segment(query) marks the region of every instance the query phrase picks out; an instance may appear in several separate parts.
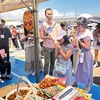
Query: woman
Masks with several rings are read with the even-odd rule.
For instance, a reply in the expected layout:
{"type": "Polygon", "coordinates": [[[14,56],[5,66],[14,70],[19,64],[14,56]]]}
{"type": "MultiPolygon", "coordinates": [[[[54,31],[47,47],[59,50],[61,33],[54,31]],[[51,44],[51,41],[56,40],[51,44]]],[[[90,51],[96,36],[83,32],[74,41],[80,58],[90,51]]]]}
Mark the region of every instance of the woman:
{"type": "Polygon", "coordinates": [[[79,31],[77,34],[76,39],[78,43],[75,43],[79,45],[79,49],[76,50],[79,50],[79,57],[78,64],[75,75],[75,80],[74,85],[77,85],[78,82],[80,82],[86,85],[85,91],[88,92],[90,88],[90,85],[92,85],[93,79],[93,56],[90,50],[91,50],[90,48],[91,44],[91,40],[93,40],[93,36],[89,30],[87,28],[87,22],[86,18],[82,17],[81,17],[77,19],[77,27],[79,31]]]}
{"type": "Polygon", "coordinates": [[[95,63],[93,67],[97,67],[98,65],[98,61],[99,63],[98,58],[100,47],[100,25],[99,23],[93,33],[94,41],[94,49],[95,55],[94,60],[95,58],[95,63]]]}
{"type": "Polygon", "coordinates": [[[74,45],[70,44],[69,39],[66,35],[66,32],[63,30],[62,30],[58,32],[57,37],[57,41],[59,42],[59,46],[58,44],[55,45],[56,53],[55,51],[55,56],[57,59],[57,60],[54,71],[54,76],[57,77],[66,77],[67,79],[66,84],[69,83],[67,84],[72,84],[72,80],[71,82],[72,78],[72,64],[70,58],[71,55],[73,51],[73,46],[74,45]]]}
{"type": "MultiPolygon", "coordinates": [[[[32,72],[32,75],[35,75],[36,71],[34,64],[34,58],[35,60],[34,51],[35,53],[34,48],[34,36],[32,31],[30,31],[28,32],[25,28],[25,31],[23,35],[20,40],[22,41],[20,42],[24,42],[25,56],[26,57],[25,60],[25,71],[28,72],[32,72]]],[[[40,67],[40,71],[43,71],[43,65],[41,59],[41,57],[39,61],[40,67]]]]}

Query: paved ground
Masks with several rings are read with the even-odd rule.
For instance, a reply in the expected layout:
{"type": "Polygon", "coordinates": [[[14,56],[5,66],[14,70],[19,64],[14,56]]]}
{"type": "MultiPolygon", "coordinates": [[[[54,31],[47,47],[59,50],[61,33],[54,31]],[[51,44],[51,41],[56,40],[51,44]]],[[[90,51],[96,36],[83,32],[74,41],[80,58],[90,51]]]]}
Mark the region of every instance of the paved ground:
{"type": "Polygon", "coordinates": [[[23,50],[17,50],[13,47],[11,48],[10,49],[10,56],[14,57],[21,60],[25,60],[25,51],[23,50]]]}

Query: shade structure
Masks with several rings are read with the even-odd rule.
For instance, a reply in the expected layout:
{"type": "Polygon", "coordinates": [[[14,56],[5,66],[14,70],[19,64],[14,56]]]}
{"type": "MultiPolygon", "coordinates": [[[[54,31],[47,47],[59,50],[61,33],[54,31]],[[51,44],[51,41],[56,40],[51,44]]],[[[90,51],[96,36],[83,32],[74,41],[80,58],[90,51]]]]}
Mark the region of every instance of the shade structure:
{"type": "Polygon", "coordinates": [[[89,18],[89,22],[94,23],[100,23],[100,17],[94,17],[96,16],[89,18]]]}
{"type": "MultiPolygon", "coordinates": [[[[23,4],[21,0],[0,0],[0,12],[6,12],[19,9],[24,8],[25,8],[25,5],[23,4]]],[[[33,4],[32,5],[32,0],[23,0],[28,6],[32,6],[33,4]]],[[[48,1],[46,0],[37,0],[35,1],[41,2],[48,1]]]]}

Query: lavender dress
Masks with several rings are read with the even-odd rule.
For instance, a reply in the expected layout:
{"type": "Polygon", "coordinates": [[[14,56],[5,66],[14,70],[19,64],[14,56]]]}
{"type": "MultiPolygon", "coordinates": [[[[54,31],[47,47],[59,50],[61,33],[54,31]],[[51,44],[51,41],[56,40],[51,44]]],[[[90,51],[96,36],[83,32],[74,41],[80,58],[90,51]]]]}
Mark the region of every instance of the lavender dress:
{"type": "MultiPolygon", "coordinates": [[[[54,68],[54,76],[57,77],[62,78],[66,77],[67,79],[66,83],[64,84],[71,84],[72,86],[72,63],[69,57],[68,61],[67,59],[66,61],[60,54],[57,59],[57,62],[61,63],[59,64],[64,64],[66,67],[66,74],[64,75],[60,74],[62,73],[58,74],[54,68]]],[[[72,53],[71,54],[74,52],[74,49],[72,45],[70,44],[69,44],[65,46],[61,46],[64,53],[65,51],[65,54],[68,49],[72,49],[72,53]]],[[[55,66],[56,68],[56,63],[55,66]]],[[[71,56],[72,55],[70,55],[70,56],[71,56]]],[[[62,67],[63,67],[63,66],[62,65],[62,67]]]]}
{"type": "MultiPolygon", "coordinates": [[[[75,80],[77,83],[80,82],[86,85],[90,85],[88,84],[92,85],[93,79],[93,56],[90,50],[90,47],[86,49],[86,48],[81,47],[81,49],[84,54],[83,63],[80,63],[79,61],[78,65],[75,75],[75,80]]],[[[88,32],[90,31],[86,30],[83,34],[82,32],[82,36],[80,32],[77,36],[78,39],[83,39],[83,42],[90,40],[94,39],[93,38],[92,34],[88,32]]]]}

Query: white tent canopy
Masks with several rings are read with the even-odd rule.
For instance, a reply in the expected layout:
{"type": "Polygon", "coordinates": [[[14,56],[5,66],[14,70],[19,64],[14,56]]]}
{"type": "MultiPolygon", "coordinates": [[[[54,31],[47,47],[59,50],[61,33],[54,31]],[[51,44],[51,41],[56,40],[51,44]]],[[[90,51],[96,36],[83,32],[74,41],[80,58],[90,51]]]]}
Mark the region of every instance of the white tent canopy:
{"type": "MultiPolygon", "coordinates": [[[[24,1],[28,6],[32,6],[32,0],[22,0],[23,1],[20,0],[0,0],[0,12],[6,12],[19,9],[22,8],[23,8],[26,6],[21,2],[24,1]]],[[[48,0],[37,0],[35,1],[40,2],[46,1],[48,0]]]]}

